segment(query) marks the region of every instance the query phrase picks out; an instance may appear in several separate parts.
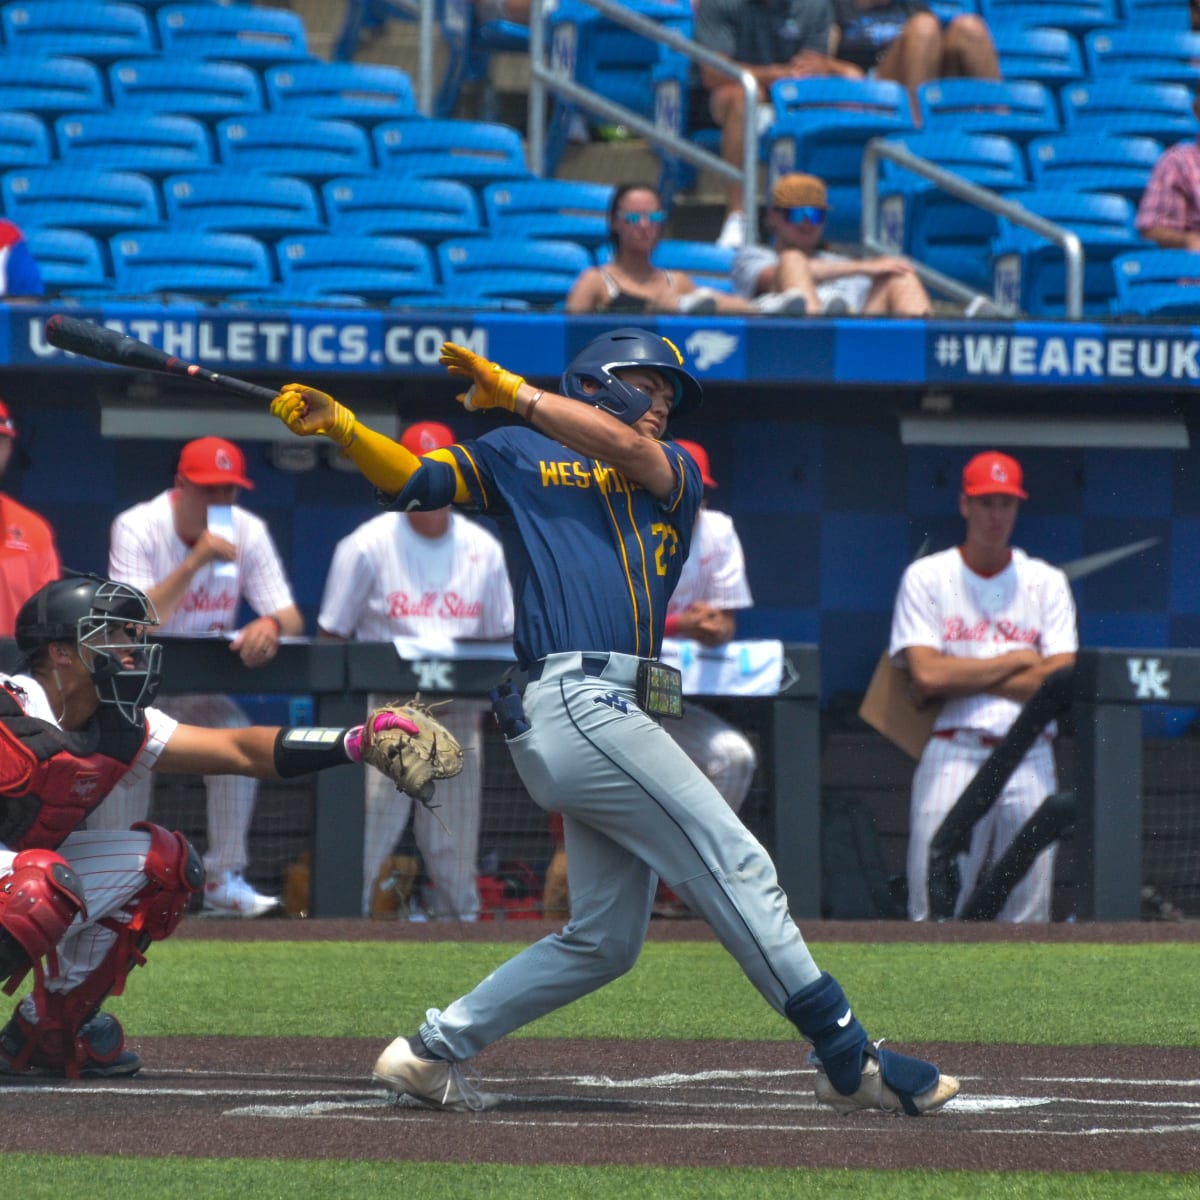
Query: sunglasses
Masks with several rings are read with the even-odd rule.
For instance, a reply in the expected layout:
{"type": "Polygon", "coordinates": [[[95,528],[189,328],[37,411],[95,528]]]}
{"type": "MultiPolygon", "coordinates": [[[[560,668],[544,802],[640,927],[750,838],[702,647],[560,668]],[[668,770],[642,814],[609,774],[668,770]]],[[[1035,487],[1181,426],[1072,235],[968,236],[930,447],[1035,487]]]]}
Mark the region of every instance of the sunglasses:
{"type": "Polygon", "coordinates": [[[617,215],[624,224],[635,226],[647,221],[654,225],[661,225],[665,220],[667,214],[663,209],[644,213],[632,212],[624,212],[617,215]]]}
{"type": "Polygon", "coordinates": [[[825,219],[827,209],[821,206],[812,205],[786,208],[781,208],[777,210],[786,214],[789,223],[802,223],[821,224],[825,219]]]}

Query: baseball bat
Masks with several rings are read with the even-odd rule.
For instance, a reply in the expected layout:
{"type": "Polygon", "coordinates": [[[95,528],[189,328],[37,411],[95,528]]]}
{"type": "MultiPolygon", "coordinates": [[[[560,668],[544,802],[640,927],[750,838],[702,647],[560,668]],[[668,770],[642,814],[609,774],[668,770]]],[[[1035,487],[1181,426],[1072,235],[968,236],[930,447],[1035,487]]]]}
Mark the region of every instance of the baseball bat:
{"type": "Polygon", "coordinates": [[[199,379],[223,390],[258,401],[271,402],[278,391],[191,364],[139,340],[91,322],[62,314],[54,314],[46,321],[45,332],[47,341],[55,347],[89,358],[125,367],[199,379]]]}

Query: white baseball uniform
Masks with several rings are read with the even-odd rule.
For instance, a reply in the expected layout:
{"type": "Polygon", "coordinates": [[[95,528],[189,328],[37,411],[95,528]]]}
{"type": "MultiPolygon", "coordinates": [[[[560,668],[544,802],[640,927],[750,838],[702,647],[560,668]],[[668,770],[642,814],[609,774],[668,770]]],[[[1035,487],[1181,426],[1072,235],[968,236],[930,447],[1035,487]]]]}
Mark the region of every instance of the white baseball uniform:
{"type": "MultiPolygon", "coordinates": [[[[295,604],[277,549],[262,519],[234,505],[234,539],[237,549],[232,571],[222,571],[224,564],[210,563],[195,573],[177,610],[160,626],[159,633],[186,636],[234,632],[241,598],[260,616],[295,604]]],[[[114,579],[148,591],[183,563],[191,548],[177,534],[173,517],[173,489],[120,513],[112,523],[108,574],[114,579]]],[[[247,837],[257,794],[257,780],[240,776],[206,775],[208,850],[204,857],[208,879],[220,879],[225,871],[242,872],[249,863],[247,837]]],[[[248,726],[248,717],[230,696],[215,694],[183,694],[162,698],[157,706],[184,723],[217,728],[248,726]]],[[[121,784],[89,818],[91,829],[123,829],[148,816],[152,797],[152,780],[148,777],[121,784]]]]}
{"type": "MultiPolygon", "coordinates": [[[[701,507],[690,552],[668,605],[668,619],[698,601],[727,611],[752,607],[753,603],[745,568],[744,552],[730,516],[701,507]]],[[[743,734],[713,713],[689,699],[683,719],[662,721],[663,727],[701,769],[735,812],[740,810],[750,787],[756,766],[755,750],[743,734]]]]}
{"type": "MultiPolygon", "coordinates": [[[[916,560],[903,573],[894,610],[889,651],[897,665],[905,666],[903,651],[910,646],[927,646],[950,656],[981,659],[1033,647],[1044,657],[1075,652],[1078,647],[1075,606],[1068,582],[1062,571],[1013,547],[1009,565],[995,576],[983,577],[968,569],[957,547],[916,560]]],[[[1019,703],[986,692],[945,701],[914,775],[907,868],[910,918],[917,921],[928,917],[927,877],[929,845],[948,812],[1022,709],[1019,703]]],[[[985,866],[998,859],[1027,820],[1057,786],[1050,725],[1017,767],[992,808],[975,826],[968,852],[960,858],[960,906],[970,897],[985,866]]],[[[997,919],[1011,921],[1049,921],[1053,880],[1054,846],[1041,852],[1024,878],[1013,888],[997,919]]]]}
{"type": "MultiPolygon", "coordinates": [[[[77,830],[69,834],[56,849],[79,876],[87,901],[87,917],[77,917],[58,946],[58,974],[47,978],[47,990],[62,992],[74,989],[100,965],[117,934],[100,923],[109,918],[120,920],[119,911],[148,886],[144,868],[151,837],[146,831],[126,829],[120,830],[77,830]]],[[[144,709],[148,738],[125,778],[149,778],[155,762],[177,727],[177,721],[156,708],[144,709]]],[[[40,683],[26,675],[1,676],[25,693],[24,704],[27,714],[60,728],[58,718],[40,683]]],[[[11,872],[16,853],[0,841],[0,879],[11,872]]],[[[37,1019],[32,993],[23,1000],[22,1011],[31,1022],[37,1019]]]]}
{"type": "MultiPolygon", "coordinates": [[[[512,637],[513,600],[500,541],[478,524],[454,512],[445,535],[432,539],[417,533],[405,515],[390,511],[365,522],[339,542],[332,558],[318,619],[320,628],[339,637],[386,643],[400,636],[495,640],[512,637]]],[[[435,914],[473,920],[478,917],[477,861],[481,811],[482,759],[481,714],[490,710],[486,702],[460,698],[437,714],[465,749],[462,774],[436,784],[437,816],[418,804],[414,816],[414,837],[432,883],[435,914]]],[[[413,807],[411,798],[399,791],[379,772],[366,772],[366,819],[364,839],[363,913],[368,914],[376,877],[402,835],[413,807]]],[[[371,696],[372,708],[390,697],[371,696]]]]}

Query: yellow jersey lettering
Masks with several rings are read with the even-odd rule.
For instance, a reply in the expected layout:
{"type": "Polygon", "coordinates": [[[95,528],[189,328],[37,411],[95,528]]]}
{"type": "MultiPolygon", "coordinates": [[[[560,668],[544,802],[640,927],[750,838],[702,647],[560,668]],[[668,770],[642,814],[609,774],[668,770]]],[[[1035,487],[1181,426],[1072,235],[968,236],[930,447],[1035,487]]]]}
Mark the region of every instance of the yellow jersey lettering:
{"type": "Polygon", "coordinates": [[[571,464],[573,474],[578,482],[574,485],[585,489],[589,487],[591,482],[591,474],[586,465],[581,463],[571,464]]]}
{"type": "Polygon", "coordinates": [[[656,572],[660,577],[668,572],[668,560],[674,557],[678,552],[678,534],[673,526],[663,523],[654,523],[651,527],[651,535],[659,539],[655,552],[655,562],[656,572]]]}
{"type": "Polygon", "coordinates": [[[560,482],[558,476],[558,464],[542,461],[540,464],[541,478],[543,487],[556,485],[560,482]]]}

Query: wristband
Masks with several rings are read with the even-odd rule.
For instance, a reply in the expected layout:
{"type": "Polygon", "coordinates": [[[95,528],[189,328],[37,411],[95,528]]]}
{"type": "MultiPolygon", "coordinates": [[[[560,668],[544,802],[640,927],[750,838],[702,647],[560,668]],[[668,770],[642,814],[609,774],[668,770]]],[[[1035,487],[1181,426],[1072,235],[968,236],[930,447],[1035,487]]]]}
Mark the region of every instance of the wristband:
{"type": "Polygon", "coordinates": [[[356,729],[338,728],[291,727],[278,729],[274,747],[274,765],[276,773],[280,778],[291,778],[356,761],[347,744],[356,729]]]}
{"type": "Polygon", "coordinates": [[[273,614],[262,614],[260,618],[272,622],[275,627],[276,636],[278,637],[282,636],[282,625],[280,620],[273,614]]]}
{"type": "Polygon", "coordinates": [[[544,395],[544,390],[538,389],[528,403],[524,416],[527,423],[532,424],[532,420],[534,411],[544,395]]]}
{"type": "Polygon", "coordinates": [[[666,617],[664,624],[664,636],[673,637],[677,635],[680,623],[679,618],[677,614],[671,614],[666,617]]]}

